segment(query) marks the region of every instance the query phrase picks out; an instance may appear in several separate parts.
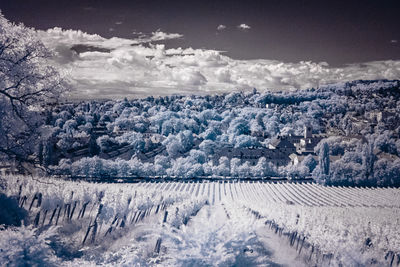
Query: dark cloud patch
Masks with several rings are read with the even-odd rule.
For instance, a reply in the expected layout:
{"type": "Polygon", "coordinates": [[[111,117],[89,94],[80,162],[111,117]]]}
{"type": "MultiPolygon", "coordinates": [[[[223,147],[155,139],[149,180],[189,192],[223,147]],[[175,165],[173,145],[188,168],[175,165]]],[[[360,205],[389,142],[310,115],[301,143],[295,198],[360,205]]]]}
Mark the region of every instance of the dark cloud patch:
{"type": "Polygon", "coordinates": [[[98,47],[90,45],[82,44],[76,44],[71,47],[71,50],[77,52],[75,53],[80,54],[86,52],[96,52],[109,53],[113,50],[111,49],[110,49],[102,47],[98,47]]]}

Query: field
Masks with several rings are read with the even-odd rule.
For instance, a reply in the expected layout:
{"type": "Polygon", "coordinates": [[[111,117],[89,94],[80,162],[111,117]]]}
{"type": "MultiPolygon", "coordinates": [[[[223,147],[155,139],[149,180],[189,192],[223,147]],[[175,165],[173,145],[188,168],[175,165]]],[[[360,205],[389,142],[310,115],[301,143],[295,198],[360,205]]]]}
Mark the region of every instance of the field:
{"type": "Polygon", "coordinates": [[[354,265],[399,266],[400,260],[400,190],[395,188],[359,188],[324,186],[313,183],[231,181],[221,182],[145,182],[133,184],[112,184],[79,182],[23,177],[7,177],[2,180],[2,192],[29,213],[24,218],[26,226],[9,227],[0,232],[1,262],[14,262],[15,267],[22,263],[56,265],[115,265],[208,266],[212,265],[227,266],[252,266],[269,264],[296,265],[354,265]]]}

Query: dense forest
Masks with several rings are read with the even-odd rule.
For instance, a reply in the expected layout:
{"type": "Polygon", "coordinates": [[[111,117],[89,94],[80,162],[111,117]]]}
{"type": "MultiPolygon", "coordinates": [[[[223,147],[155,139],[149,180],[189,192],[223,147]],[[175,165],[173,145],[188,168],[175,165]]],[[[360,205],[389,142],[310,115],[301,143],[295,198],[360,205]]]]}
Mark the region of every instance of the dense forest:
{"type": "Polygon", "coordinates": [[[399,122],[400,100],[399,81],[378,80],[374,81],[359,81],[323,86],[317,89],[275,92],[267,91],[260,93],[255,89],[251,92],[235,92],[225,95],[148,97],[143,99],[95,101],[82,101],[74,103],[59,103],[45,106],[42,113],[46,120],[41,128],[42,135],[34,155],[38,163],[52,174],[92,177],[132,177],[176,177],[181,178],[210,177],[265,177],[282,176],[294,179],[312,176],[317,181],[328,184],[389,185],[398,185],[400,181],[400,159],[399,122]],[[309,140],[312,148],[307,151],[292,148],[291,143],[299,148],[298,142],[307,126],[312,130],[309,140]],[[289,145],[282,148],[272,146],[276,140],[287,140],[289,145]]]}

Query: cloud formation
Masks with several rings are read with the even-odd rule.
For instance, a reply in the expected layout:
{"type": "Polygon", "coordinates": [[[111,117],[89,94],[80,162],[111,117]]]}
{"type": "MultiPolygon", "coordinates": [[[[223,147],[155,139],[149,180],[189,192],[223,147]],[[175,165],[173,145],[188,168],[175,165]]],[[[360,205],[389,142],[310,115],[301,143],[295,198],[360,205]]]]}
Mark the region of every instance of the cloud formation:
{"type": "Polygon", "coordinates": [[[219,26],[218,24],[217,30],[220,31],[221,31],[227,28],[225,25],[221,24],[219,26]]]}
{"type": "Polygon", "coordinates": [[[159,41],[163,40],[178,39],[183,37],[183,35],[182,34],[174,33],[168,33],[162,32],[159,28],[156,32],[152,32],[152,36],[150,37],[150,41],[159,41]]]}
{"type": "Polygon", "coordinates": [[[56,51],[54,63],[69,70],[74,89],[71,97],[90,98],[107,98],[136,97],[150,95],[185,94],[205,94],[222,93],[237,90],[250,90],[255,87],[260,91],[267,90],[286,90],[303,89],[333,83],[359,79],[398,79],[400,75],[400,61],[389,60],[347,65],[339,68],[333,68],[323,62],[319,63],[307,61],[302,61],[294,63],[284,63],[279,61],[262,59],[254,60],[238,60],[230,58],[220,51],[188,48],[174,48],[168,49],[159,41],[176,38],[182,38],[182,35],[157,31],[148,36],[141,36],[136,39],[126,39],[114,37],[109,39],[79,31],[55,29],[40,31],[40,35],[45,44],[56,51]],[[76,49],[80,44],[82,49],[76,49]],[[158,44],[151,43],[156,40],[158,44]]]}
{"type": "Polygon", "coordinates": [[[237,27],[242,30],[248,30],[252,28],[248,25],[244,23],[241,24],[237,26],[237,27]]]}

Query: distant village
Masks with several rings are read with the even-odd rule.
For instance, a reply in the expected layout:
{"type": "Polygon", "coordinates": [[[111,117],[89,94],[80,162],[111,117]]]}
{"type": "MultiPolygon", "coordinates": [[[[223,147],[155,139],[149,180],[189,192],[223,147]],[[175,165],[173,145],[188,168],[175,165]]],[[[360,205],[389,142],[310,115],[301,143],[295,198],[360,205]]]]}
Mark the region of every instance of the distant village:
{"type": "MultiPolygon", "coordinates": [[[[292,134],[284,135],[279,135],[271,141],[267,147],[234,148],[234,146],[224,147],[211,156],[213,164],[218,164],[219,158],[224,157],[231,159],[236,158],[241,160],[241,163],[249,162],[251,166],[256,165],[259,159],[263,157],[278,167],[287,165],[290,163],[297,166],[307,155],[311,155],[317,159],[314,148],[321,140],[330,136],[341,136],[347,139],[355,138],[364,142],[365,139],[363,135],[348,134],[342,130],[327,126],[325,131],[321,133],[314,133],[311,125],[305,126],[303,135],[296,135],[292,134]]],[[[120,158],[128,160],[135,157],[144,162],[154,162],[154,157],[165,152],[165,147],[161,143],[166,137],[158,133],[146,132],[142,134],[146,143],[150,143],[153,149],[146,153],[136,151],[128,144],[111,146],[107,152],[100,153],[100,157],[107,159],[120,158]]],[[[373,132],[378,123],[383,123],[388,130],[394,130],[400,126],[400,121],[392,119],[398,116],[393,109],[386,109],[382,111],[375,111],[363,114],[358,114],[355,112],[348,112],[348,118],[351,122],[350,124],[354,131],[358,132],[362,129],[369,129],[373,132]]],[[[116,127],[110,133],[104,123],[99,123],[93,130],[94,138],[104,135],[109,135],[115,137],[120,136],[129,131],[129,130],[116,127]]],[[[65,156],[70,157],[76,160],[89,155],[89,138],[86,139],[87,145],[75,150],[70,150],[65,156]]],[[[256,137],[262,143],[268,136],[267,132],[263,131],[253,131],[250,136],[256,137]]],[[[203,139],[197,135],[193,133],[194,143],[192,149],[197,149],[203,139]]],[[[279,105],[266,104],[266,108],[271,108],[279,109],[279,105]]],[[[330,156],[331,161],[336,161],[340,156],[330,156]]]]}
{"type": "MultiPolygon", "coordinates": [[[[241,163],[249,162],[250,166],[255,166],[260,158],[264,157],[270,162],[278,167],[290,164],[297,165],[309,154],[318,161],[318,156],[314,150],[317,144],[323,139],[332,135],[336,136],[339,135],[349,139],[354,138],[365,141],[363,135],[346,135],[346,133],[335,128],[327,127],[325,133],[313,133],[313,127],[309,125],[304,127],[304,135],[298,135],[291,134],[283,135],[279,135],[270,142],[267,147],[256,147],[236,148],[232,146],[223,147],[210,156],[212,164],[217,165],[221,157],[226,157],[230,160],[234,158],[239,159],[241,163]]],[[[100,152],[99,157],[106,159],[114,159],[118,158],[129,160],[132,158],[136,158],[143,162],[154,162],[155,155],[161,155],[165,154],[165,146],[161,143],[166,137],[158,133],[148,132],[143,133],[146,144],[153,148],[146,153],[135,150],[130,144],[113,145],[109,147],[107,151],[100,152]]],[[[107,125],[103,122],[99,122],[92,130],[92,136],[76,137],[83,145],[77,148],[72,148],[66,151],[59,151],[61,157],[70,159],[74,161],[91,156],[90,150],[91,142],[101,136],[108,135],[114,137],[119,137],[130,130],[115,127],[112,131],[108,130],[107,125]]],[[[351,122],[351,127],[357,131],[357,129],[369,129],[373,132],[378,123],[383,123],[387,128],[392,130],[397,128],[400,124],[400,120],[392,120],[396,115],[395,110],[375,111],[361,115],[354,112],[350,113],[348,118],[351,122]]],[[[3,165],[0,169],[0,173],[4,175],[12,173],[26,173],[27,170],[35,171],[32,166],[25,165],[18,167],[18,163],[3,165]]],[[[268,133],[261,131],[255,131],[250,134],[262,142],[268,137],[268,133]]],[[[194,143],[192,149],[197,149],[203,139],[197,135],[193,133],[194,143]]],[[[331,163],[337,160],[341,157],[336,155],[330,155],[331,163]]],[[[277,105],[267,104],[266,108],[274,108],[279,109],[277,105]]],[[[82,115],[82,112],[77,112],[76,116],[82,115]]],[[[380,153],[384,156],[391,157],[385,153],[380,153]]],[[[117,117],[115,113],[112,116],[117,117]]]]}

